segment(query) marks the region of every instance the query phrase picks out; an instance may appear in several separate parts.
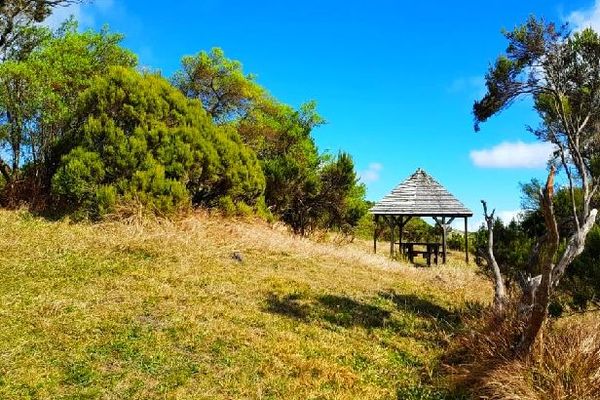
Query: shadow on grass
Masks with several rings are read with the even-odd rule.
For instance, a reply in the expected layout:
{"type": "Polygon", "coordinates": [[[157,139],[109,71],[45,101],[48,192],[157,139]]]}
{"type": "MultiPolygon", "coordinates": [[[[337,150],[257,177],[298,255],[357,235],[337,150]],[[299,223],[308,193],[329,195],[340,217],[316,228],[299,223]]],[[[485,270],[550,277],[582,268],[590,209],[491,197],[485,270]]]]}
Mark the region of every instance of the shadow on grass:
{"type": "Polygon", "coordinates": [[[435,331],[426,330],[427,335],[437,332],[451,333],[461,328],[463,320],[462,316],[470,314],[477,311],[475,306],[472,310],[451,310],[424,298],[411,294],[400,294],[390,289],[379,293],[380,298],[392,303],[401,314],[395,317],[389,307],[376,305],[381,301],[374,300],[375,304],[360,301],[346,296],[325,294],[326,295],[312,295],[304,291],[283,294],[272,292],[267,295],[265,311],[301,320],[307,322],[321,320],[340,327],[350,327],[357,326],[369,329],[384,327],[406,336],[413,336],[423,334],[421,326],[414,324],[410,318],[406,319],[401,315],[412,315],[418,317],[427,322],[435,331]]]}
{"type": "Polygon", "coordinates": [[[302,294],[298,293],[293,293],[281,296],[275,293],[270,293],[267,297],[266,301],[267,305],[265,309],[268,312],[294,318],[303,320],[308,318],[310,311],[310,304],[306,303],[302,294]]]}
{"type": "Polygon", "coordinates": [[[372,305],[359,302],[344,296],[328,295],[318,296],[317,299],[323,311],[323,318],[331,323],[344,327],[357,326],[361,326],[367,328],[373,328],[382,327],[386,321],[390,316],[390,312],[379,307],[372,305]]]}
{"type": "MultiPolygon", "coordinates": [[[[284,294],[274,292],[267,294],[265,311],[299,320],[306,323],[323,322],[330,326],[347,328],[358,327],[369,329],[383,328],[398,335],[433,344],[446,345],[441,337],[458,328],[461,322],[459,314],[418,296],[399,294],[391,290],[379,292],[380,299],[371,299],[374,304],[340,295],[316,295],[302,289],[301,291],[284,294]],[[418,316],[422,321],[415,322],[414,318],[406,315],[418,316]],[[395,306],[400,315],[392,315],[395,306]],[[382,308],[375,304],[383,304],[382,308]]],[[[436,387],[430,376],[423,383],[416,386],[398,387],[397,400],[435,400],[466,399],[460,394],[436,387]]],[[[421,359],[392,344],[387,344],[396,364],[416,370],[424,377],[431,373],[421,359]]]]}
{"type": "Polygon", "coordinates": [[[379,307],[357,301],[348,297],[335,295],[321,295],[313,298],[299,293],[295,293],[284,295],[278,295],[274,293],[270,293],[267,297],[266,301],[267,305],[265,309],[268,312],[282,315],[306,321],[315,320],[323,320],[335,325],[343,327],[349,327],[358,326],[369,329],[376,328],[384,326],[391,313],[388,311],[379,307]]]}
{"type": "Polygon", "coordinates": [[[408,295],[404,294],[399,294],[392,290],[389,290],[378,293],[381,297],[392,301],[399,310],[437,321],[440,325],[446,325],[452,328],[457,328],[461,323],[461,317],[459,313],[451,311],[446,308],[434,303],[430,300],[424,299],[413,294],[408,295]]]}

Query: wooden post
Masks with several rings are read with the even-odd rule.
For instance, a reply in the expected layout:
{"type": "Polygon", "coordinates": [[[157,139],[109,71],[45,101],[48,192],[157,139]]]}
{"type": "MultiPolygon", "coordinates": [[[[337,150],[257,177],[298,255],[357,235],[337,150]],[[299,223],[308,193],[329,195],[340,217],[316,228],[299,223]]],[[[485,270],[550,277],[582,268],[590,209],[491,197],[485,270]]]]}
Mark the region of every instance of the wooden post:
{"type": "Polygon", "coordinates": [[[393,257],[394,255],[394,251],[395,243],[394,245],[395,240],[394,236],[395,232],[395,227],[394,218],[393,216],[389,216],[388,222],[390,227],[390,237],[391,235],[390,242],[390,256],[393,257]]]}
{"type": "Polygon", "coordinates": [[[442,221],[441,225],[442,229],[442,246],[443,250],[442,261],[443,264],[446,264],[446,250],[447,252],[446,245],[447,238],[446,235],[447,232],[446,227],[446,217],[442,217],[442,221]]]}
{"type": "Polygon", "coordinates": [[[468,231],[468,217],[464,217],[464,223],[465,243],[465,260],[468,265],[469,262],[469,250],[468,231]]]}
{"type": "Polygon", "coordinates": [[[402,240],[404,224],[404,217],[402,216],[400,216],[399,227],[398,225],[399,235],[399,253],[402,257],[403,253],[402,244],[402,240]]]}
{"type": "Polygon", "coordinates": [[[375,255],[377,251],[377,243],[378,231],[379,219],[379,215],[374,215],[374,226],[373,245],[375,255]]]}

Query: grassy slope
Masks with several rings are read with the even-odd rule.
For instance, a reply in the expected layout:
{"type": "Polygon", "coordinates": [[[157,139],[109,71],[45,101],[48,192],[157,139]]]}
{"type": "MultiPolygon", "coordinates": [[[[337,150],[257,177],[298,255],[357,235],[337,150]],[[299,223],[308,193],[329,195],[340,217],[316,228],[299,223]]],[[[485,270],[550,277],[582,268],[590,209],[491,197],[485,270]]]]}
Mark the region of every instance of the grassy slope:
{"type": "Polygon", "coordinates": [[[461,265],[416,269],[388,261],[384,256],[368,255],[368,243],[339,246],[294,238],[283,231],[258,223],[245,223],[200,215],[180,222],[146,227],[111,224],[91,225],[44,221],[25,213],[0,211],[0,398],[278,398],[297,399],[314,398],[357,399],[394,398],[399,388],[429,384],[446,340],[458,327],[457,313],[468,303],[489,299],[489,287],[469,269],[461,265]],[[241,264],[230,257],[234,250],[241,251],[245,259],[241,264]]]}

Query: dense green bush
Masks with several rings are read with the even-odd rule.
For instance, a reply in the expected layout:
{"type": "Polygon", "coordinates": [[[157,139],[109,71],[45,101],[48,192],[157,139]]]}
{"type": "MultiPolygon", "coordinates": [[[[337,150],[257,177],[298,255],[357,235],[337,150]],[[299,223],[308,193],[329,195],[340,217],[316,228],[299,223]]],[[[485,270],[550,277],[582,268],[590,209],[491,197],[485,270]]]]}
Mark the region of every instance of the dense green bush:
{"type": "Polygon", "coordinates": [[[447,241],[447,245],[449,249],[459,251],[464,251],[465,247],[465,245],[464,234],[453,231],[448,234],[447,241]]]}
{"type": "Polygon", "coordinates": [[[60,145],[70,150],[64,155],[52,180],[52,191],[61,204],[72,210],[82,210],[91,215],[100,215],[113,207],[116,202],[138,202],[157,213],[170,213],[192,202],[216,206],[220,197],[227,196],[234,202],[253,204],[261,197],[264,189],[264,176],[254,153],[242,143],[234,130],[216,126],[196,102],[187,99],[159,75],[141,74],[128,68],[112,68],[106,76],[96,79],[81,97],[78,113],[81,119],[81,129],[74,130],[60,145]]]}

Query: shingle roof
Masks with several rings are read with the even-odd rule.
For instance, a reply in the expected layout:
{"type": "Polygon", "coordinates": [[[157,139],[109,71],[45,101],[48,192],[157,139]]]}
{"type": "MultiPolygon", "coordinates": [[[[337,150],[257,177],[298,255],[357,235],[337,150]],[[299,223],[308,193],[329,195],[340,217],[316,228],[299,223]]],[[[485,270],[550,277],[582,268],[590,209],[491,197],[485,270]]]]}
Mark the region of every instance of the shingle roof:
{"type": "Polygon", "coordinates": [[[405,181],[401,183],[373,207],[371,208],[370,213],[381,215],[402,215],[425,216],[442,216],[469,217],[473,215],[472,211],[467,208],[440,184],[423,170],[419,168],[409,177],[405,181]]]}

